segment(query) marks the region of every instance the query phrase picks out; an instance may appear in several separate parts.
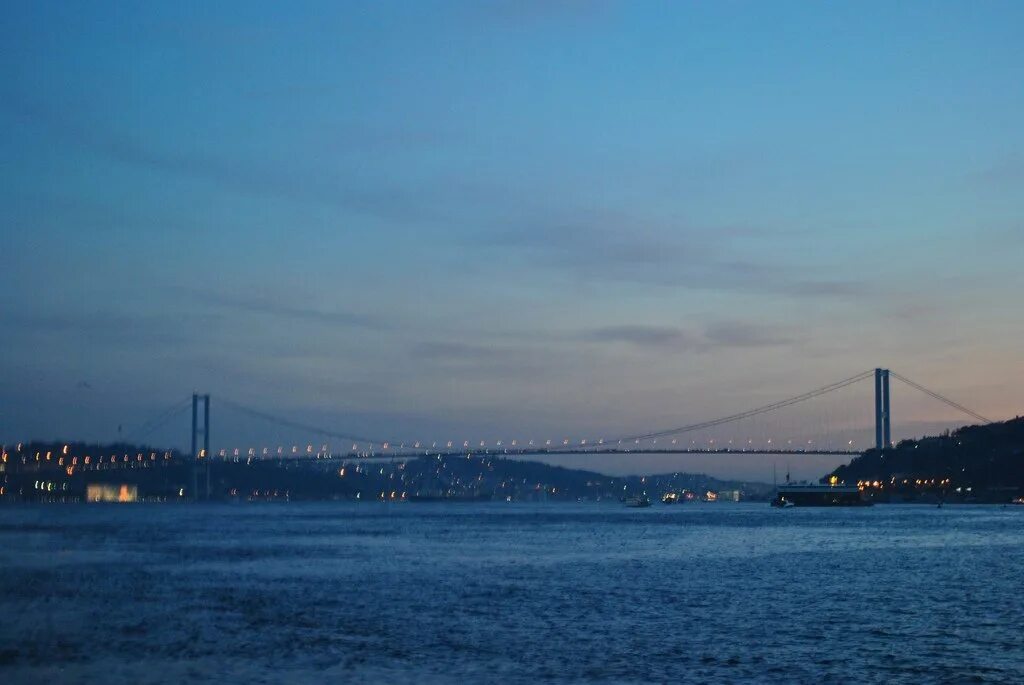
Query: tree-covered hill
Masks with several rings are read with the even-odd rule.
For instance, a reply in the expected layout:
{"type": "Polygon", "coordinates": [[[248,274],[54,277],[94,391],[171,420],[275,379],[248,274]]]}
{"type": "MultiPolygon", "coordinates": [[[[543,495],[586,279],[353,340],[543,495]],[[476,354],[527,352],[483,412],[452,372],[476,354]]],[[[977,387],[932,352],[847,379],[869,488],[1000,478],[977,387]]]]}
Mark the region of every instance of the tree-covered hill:
{"type": "Polygon", "coordinates": [[[826,476],[824,480],[834,475],[842,482],[868,484],[867,493],[878,490],[896,494],[896,498],[930,493],[936,497],[971,499],[982,501],[1009,501],[1024,493],[1024,418],[1018,417],[1008,421],[968,426],[937,436],[899,442],[893,449],[869,450],[826,476]]]}

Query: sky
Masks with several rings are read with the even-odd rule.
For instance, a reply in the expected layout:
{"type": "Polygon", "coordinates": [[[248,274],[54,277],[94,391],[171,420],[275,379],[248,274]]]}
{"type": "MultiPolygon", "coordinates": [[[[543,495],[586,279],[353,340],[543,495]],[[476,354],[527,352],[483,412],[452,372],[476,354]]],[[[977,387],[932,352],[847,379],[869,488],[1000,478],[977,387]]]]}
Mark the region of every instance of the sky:
{"type": "MultiPolygon", "coordinates": [[[[1024,250],[1024,5],[1016,2],[523,2],[229,2],[7,3],[0,19],[0,248],[4,257],[0,278],[0,441],[40,438],[108,440],[127,435],[194,391],[212,394],[215,447],[285,438],[229,412],[223,400],[343,432],[408,440],[633,434],[713,418],[793,395],[879,366],[891,368],[994,419],[1022,414],[1024,250]]],[[[764,476],[766,466],[744,458],[601,462],[607,471],[702,470],[728,476],[764,476]]],[[[965,418],[920,394],[894,388],[894,429],[899,436],[965,418]]],[[[146,438],[186,447],[190,431],[184,418],[146,438]]],[[[870,387],[856,419],[870,429],[870,387]]],[[[795,420],[791,433],[816,430],[795,420]]]]}

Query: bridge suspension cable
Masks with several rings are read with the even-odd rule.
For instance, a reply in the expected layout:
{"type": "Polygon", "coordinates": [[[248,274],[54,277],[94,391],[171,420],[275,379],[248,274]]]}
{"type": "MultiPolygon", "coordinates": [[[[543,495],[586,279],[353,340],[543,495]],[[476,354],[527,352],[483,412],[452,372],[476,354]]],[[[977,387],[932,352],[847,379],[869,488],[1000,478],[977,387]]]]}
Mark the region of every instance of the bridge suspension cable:
{"type": "Polygon", "coordinates": [[[219,402],[241,413],[285,427],[308,431],[320,435],[358,443],[379,444],[387,443],[387,440],[380,440],[334,431],[309,424],[280,417],[255,409],[250,408],[230,400],[221,398],[219,402]]]}
{"type": "Polygon", "coordinates": [[[898,379],[909,386],[934,398],[986,424],[993,422],[991,420],[958,403],[907,378],[894,371],[890,371],[890,375],[898,379]]]}
{"type": "Polygon", "coordinates": [[[142,440],[174,418],[189,408],[191,404],[190,400],[186,400],[178,402],[148,421],[142,424],[127,435],[125,439],[142,440]]]}
{"type": "Polygon", "coordinates": [[[849,386],[873,376],[874,370],[869,370],[851,377],[802,394],[735,414],[720,418],[658,431],[649,433],[627,436],[614,439],[619,441],[636,440],[643,440],[684,433],[713,427],[762,414],[793,405],[849,386]]]}

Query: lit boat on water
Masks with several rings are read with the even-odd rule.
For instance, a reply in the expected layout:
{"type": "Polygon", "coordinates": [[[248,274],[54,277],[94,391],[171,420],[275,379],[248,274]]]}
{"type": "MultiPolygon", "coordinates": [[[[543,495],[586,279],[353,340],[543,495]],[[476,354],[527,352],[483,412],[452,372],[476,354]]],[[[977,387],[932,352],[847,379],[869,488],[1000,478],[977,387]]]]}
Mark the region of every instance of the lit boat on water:
{"type": "Polygon", "coordinates": [[[685,500],[679,493],[675,492],[669,492],[664,494],[661,501],[665,504],[672,504],[681,503],[685,501],[685,500]]]}
{"type": "Polygon", "coordinates": [[[651,506],[651,501],[646,495],[642,495],[640,496],[629,497],[624,500],[625,506],[633,508],[642,508],[651,506]]]}

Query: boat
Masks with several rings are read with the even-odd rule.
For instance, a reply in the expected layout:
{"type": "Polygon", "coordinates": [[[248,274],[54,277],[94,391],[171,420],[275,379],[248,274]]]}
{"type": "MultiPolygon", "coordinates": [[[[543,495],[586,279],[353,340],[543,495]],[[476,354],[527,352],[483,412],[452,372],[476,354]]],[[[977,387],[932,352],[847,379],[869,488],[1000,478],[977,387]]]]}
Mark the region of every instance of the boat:
{"type": "Polygon", "coordinates": [[[864,499],[860,490],[857,486],[850,486],[835,484],[788,484],[778,487],[775,498],[771,502],[772,506],[784,508],[791,506],[871,506],[872,502],[864,499]]]}
{"type": "Polygon", "coordinates": [[[624,500],[625,506],[633,508],[642,508],[651,506],[651,501],[645,494],[640,496],[629,497],[624,500]]]}
{"type": "Polygon", "coordinates": [[[664,494],[661,501],[665,504],[674,504],[681,503],[686,500],[678,493],[674,492],[669,492],[664,494]]]}

